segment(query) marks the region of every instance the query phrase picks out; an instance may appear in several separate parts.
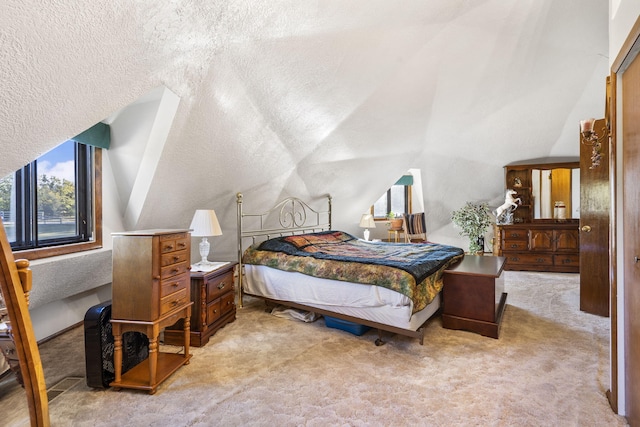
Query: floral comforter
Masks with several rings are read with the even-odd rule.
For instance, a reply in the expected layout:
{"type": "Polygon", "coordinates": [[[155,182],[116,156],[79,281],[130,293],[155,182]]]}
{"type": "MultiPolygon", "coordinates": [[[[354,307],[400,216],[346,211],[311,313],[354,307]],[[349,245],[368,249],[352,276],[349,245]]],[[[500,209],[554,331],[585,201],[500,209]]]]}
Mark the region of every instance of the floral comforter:
{"type": "Polygon", "coordinates": [[[316,277],[381,286],[402,293],[413,301],[413,312],[420,311],[432,301],[442,288],[442,278],[444,270],[464,256],[463,250],[456,247],[438,244],[386,243],[362,241],[347,233],[340,231],[323,232],[274,238],[248,247],[243,256],[243,263],[248,264],[262,265],[286,271],[298,272],[316,277]]]}

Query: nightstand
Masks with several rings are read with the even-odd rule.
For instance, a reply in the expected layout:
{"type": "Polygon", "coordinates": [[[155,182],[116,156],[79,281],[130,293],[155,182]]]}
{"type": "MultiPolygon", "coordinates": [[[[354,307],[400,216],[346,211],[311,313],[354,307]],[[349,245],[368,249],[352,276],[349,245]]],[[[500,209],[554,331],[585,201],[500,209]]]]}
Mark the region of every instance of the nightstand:
{"type": "MultiPolygon", "coordinates": [[[[193,303],[191,319],[191,345],[198,347],[204,346],[208,342],[210,337],[227,324],[233,322],[236,317],[236,310],[234,284],[234,273],[237,262],[230,262],[212,271],[207,272],[191,271],[191,296],[193,303]]],[[[164,333],[164,343],[171,345],[183,345],[182,320],[175,325],[167,328],[164,333]]]]}
{"type": "Polygon", "coordinates": [[[507,294],[504,290],[504,278],[503,272],[505,261],[505,257],[473,255],[465,255],[462,260],[444,271],[443,278],[443,302],[442,321],[443,327],[451,329],[461,329],[498,339],[500,327],[506,303],[507,294]]]}

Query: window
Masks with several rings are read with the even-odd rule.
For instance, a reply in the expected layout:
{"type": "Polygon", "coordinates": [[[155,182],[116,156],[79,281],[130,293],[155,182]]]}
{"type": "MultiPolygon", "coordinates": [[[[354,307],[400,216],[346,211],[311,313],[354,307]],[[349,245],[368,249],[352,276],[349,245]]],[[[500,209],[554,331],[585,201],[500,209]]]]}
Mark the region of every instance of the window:
{"type": "Polygon", "coordinates": [[[375,202],[372,209],[373,211],[374,218],[379,219],[385,218],[390,211],[396,214],[411,213],[411,186],[413,182],[412,176],[407,176],[402,177],[375,202]]]}
{"type": "Polygon", "coordinates": [[[11,245],[14,251],[20,251],[19,257],[33,259],[96,248],[101,246],[101,210],[95,207],[101,205],[100,180],[101,150],[70,139],[14,173],[0,180],[0,213],[11,245]]]}

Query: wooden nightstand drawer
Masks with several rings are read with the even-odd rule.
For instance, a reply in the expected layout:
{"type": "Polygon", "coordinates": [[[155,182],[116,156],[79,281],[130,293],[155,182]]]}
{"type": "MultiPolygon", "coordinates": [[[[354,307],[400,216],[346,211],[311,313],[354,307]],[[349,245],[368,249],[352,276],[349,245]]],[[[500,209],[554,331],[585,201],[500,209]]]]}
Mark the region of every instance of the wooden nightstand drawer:
{"type": "Polygon", "coordinates": [[[183,305],[186,303],[190,302],[189,298],[189,294],[186,288],[185,288],[166,296],[161,299],[161,307],[160,311],[161,315],[167,313],[175,308],[183,305]]]}
{"type": "Polygon", "coordinates": [[[235,294],[232,292],[230,292],[226,294],[221,298],[221,314],[225,314],[232,310],[234,307],[235,303],[235,294]]]}
{"type": "Polygon", "coordinates": [[[226,273],[208,280],[207,283],[207,303],[219,298],[223,294],[230,291],[233,291],[233,270],[231,270],[226,273]]]}
{"type": "Polygon", "coordinates": [[[219,299],[207,305],[207,325],[213,324],[213,323],[219,319],[222,313],[221,310],[221,300],[219,299]]]}
{"type": "Polygon", "coordinates": [[[186,289],[189,283],[189,276],[184,275],[180,277],[174,277],[173,279],[164,281],[161,284],[161,288],[160,297],[162,298],[169,295],[182,289],[186,289]]]}

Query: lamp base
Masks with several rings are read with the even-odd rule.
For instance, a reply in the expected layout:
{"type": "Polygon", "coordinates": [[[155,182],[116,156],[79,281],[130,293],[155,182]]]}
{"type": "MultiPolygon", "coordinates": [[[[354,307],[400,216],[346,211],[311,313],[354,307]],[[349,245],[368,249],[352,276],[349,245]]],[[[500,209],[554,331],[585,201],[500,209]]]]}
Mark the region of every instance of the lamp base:
{"type": "Polygon", "coordinates": [[[363,233],[363,236],[365,241],[369,241],[370,233],[371,232],[367,229],[365,229],[363,233]]]}

